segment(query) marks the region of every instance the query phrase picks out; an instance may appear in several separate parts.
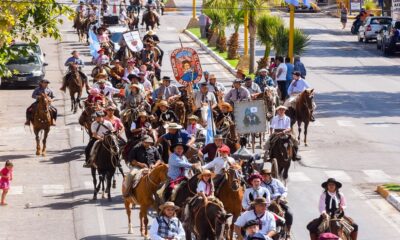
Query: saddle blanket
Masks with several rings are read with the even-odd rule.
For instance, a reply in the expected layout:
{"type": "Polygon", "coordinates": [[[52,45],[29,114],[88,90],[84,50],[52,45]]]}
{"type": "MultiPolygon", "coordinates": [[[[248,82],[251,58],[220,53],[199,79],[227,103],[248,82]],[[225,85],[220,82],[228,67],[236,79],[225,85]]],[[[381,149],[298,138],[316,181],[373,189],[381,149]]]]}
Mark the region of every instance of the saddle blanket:
{"type": "Polygon", "coordinates": [[[143,176],[149,173],[149,169],[146,168],[142,169],[138,169],[134,168],[127,174],[124,180],[124,186],[125,190],[124,193],[124,197],[127,197],[137,186],[143,176]]]}

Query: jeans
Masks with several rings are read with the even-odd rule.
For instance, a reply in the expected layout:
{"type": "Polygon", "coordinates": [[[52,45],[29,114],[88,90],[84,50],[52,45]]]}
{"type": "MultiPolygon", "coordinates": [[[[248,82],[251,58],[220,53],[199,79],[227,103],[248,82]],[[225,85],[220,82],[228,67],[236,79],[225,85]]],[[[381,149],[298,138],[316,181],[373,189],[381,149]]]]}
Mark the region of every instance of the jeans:
{"type": "Polygon", "coordinates": [[[88,163],[89,163],[90,155],[91,150],[93,146],[97,139],[93,138],[91,138],[88,144],[85,149],[85,162],[88,163]]]}
{"type": "Polygon", "coordinates": [[[287,92],[286,81],[277,81],[279,90],[280,90],[281,94],[281,100],[285,100],[287,96],[287,92]]]}

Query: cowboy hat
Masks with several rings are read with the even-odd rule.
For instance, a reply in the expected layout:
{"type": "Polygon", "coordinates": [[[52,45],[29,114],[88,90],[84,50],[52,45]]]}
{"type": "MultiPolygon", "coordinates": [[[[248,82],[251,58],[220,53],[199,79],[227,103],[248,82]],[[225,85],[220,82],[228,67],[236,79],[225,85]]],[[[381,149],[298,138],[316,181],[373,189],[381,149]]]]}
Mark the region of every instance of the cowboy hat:
{"type": "Polygon", "coordinates": [[[155,31],[151,30],[150,30],[146,32],[146,35],[154,35],[157,33],[155,31]]]}
{"type": "Polygon", "coordinates": [[[276,110],[277,111],[281,109],[287,110],[287,107],[282,105],[281,105],[277,107],[276,110]]]}
{"type": "Polygon", "coordinates": [[[105,84],[106,82],[106,80],[102,78],[103,79],[99,79],[98,78],[97,83],[101,84],[105,84]]]}
{"type": "Polygon", "coordinates": [[[175,208],[173,209],[177,210],[180,208],[173,203],[175,202],[166,201],[168,202],[166,202],[163,204],[159,206],[159,208],[161,211],[162,212],[165,208],[170,207],[175,208]]]}
{"type": "Polygon", "coordinates": [[[136,79],[140,79],[140,77],[138,75],[134,73],[135,74],[130,74],[126,77],[130,80],[136,78],[136,79]]]}
{"type": "Polygon", "coordinates": [[[180,142],[181,143],[177,143],[171,146],[170,149],[171,152],[174,152],[175,147],[180,146],[182,146],[184,150],[184,154],[188,149],[188,146],[180,142]]]}
{"type": "Polygon", "coordinates": [[[237,83],[241,84],[242,82],[242,80],[240,79],[235,79],[233,82],[233,84],[237,83]]]}
{"type": "Polygon", "coordinates": [[[209,77],[209,79],[216,79],[216,75],[214,74],[210,74],[209,77]]]}
{"type": "Polygon", "coordinates": [[[233,107],[227,102],[223,102],[220,104],[220,108],[226,107],[228,110],[228,112],[232,112],[233,111],[233,107]]]}
{"type": "Polygon", "coordinates": [[[116,107],[114,105],[110,105],[106,107],[106,110],[116,110],[116,107]]]}
{"type": "Polygon", "coordinates": [[[259,70],[260,74],[262,72],[267,72],[269,71],[265,68],[263,68],[259,70]]]}
{"type": "Polygon", "coordinates": [[[244,70],[242,69],[238,69],[236,73],[243,74],[244,76],[244,70]]]}
{"type": "Polygon", "coordinates": [[[176,130],[181,129],[182,129],[182,126],[176,123],[169,123],[167,127],[169,129],[178,129],[176,130]]]}
{"type": "Polygon", "coordinates": [[[162,100],[157,104],[160,106],[170,107],[169,106],[169,105],[167,101],[163,100],[162,100]]]}
{"type": "Polygon", "coordinates": [[[214,140],[218,139],[223,140],[224,139],[222,135],[220,134],[218,134],[214,136],[214,140]]]}
{"type": "Polygon", "coordinates": [[[267,200],[263,197],[259,197],[255,199],[254,200],[251,204],[252,206],[257,205],[261,205],[259,204],[266,205],[268,204],[267,200]]]}
{"type": "Polygon", "coordinates": [[[169,76],[165,76],[161,79],[164,80],[172,81],[171,80],[171,78],[169,76]]]}
{"type": "Polygon", "coordinates": [[[139,90],[140,90],[140,88],[138,84],[131,84],[130,87],[131,88],[135,87],[136,88],[139,90]]]}
{"type": "Polygon", "coordinates": [[[46,79],[42,79],[41,81],[40,79],[40,83],[50,83],[50,81],[46,79]]]}
{"type": "Polygon", "coordinates": [[[152,138],[148,135],[146,135],[143,140],[143,142],[148,143],[154,144],[154,142],[153,138],[152,138]]]}
{"type": "Polygon", "coordinates": [[[222,152],[230,154],[230,148],[228,146],[224,145],[222,147],[217,150],[220,152],[222,152]]]}
{"type": "Polygon", "coordinates": [[[107,79],[107,75],[103,73],[98,73],[95,77],[96,81],[97,80],[101,78],[105,79],[106,77],[107,79]]]}
{"type": "Polygon", "coordinates": [[[256,225],[258,226],[259,224],[260,223],[256,220],[255,219],[247,221],[243,227],[244,229],[248,229],[246,228],[256,225]]]}
{"type": "Polygon", "coordinates": [[[262,182],[263,178],[260,174],[253,174],[248,178],[247,182],[251,185],[252,181],[255,179],[260,179],[262,182]]]}
{"type": "Polygon", "coordinates": [[[98,117],[104,117],[105,115],[103,111],[97,111],[96,113],[95,111],[95,116],[98,117]]]}
{"type": "Polygon", "coordinates": [[[270,169],[262,169],[260,172],[261,175],[270,174],[272,173],[270,169]]]}
{"type": "Polygon", "coordinates": [[[328,178],[328,180],[321,184],[321,187],[325,189],[326,189],[329,183],[333,183],[335,184],[337,189],[341,188],[342,186],[343,185],[334,178],[328,178]]]}
{"type": "Polygon", "coordinates": [[[139,111],[138,117],[142,117],[143,116],[148,117],[147,113],[144,111],[140,112],[139,111]]]}
{"type": "Polygon", "coordinates": [[[118,59],[117,59],[113,61],[112,62],[113,66],[114,65],[118,63],[119,64],[122,62],[118,59]]]}
{"type": "Polygon", "coordinates": [[[196,115],[192,115],[188,117],[188,120],[194,120],[198,121],[199,119],[196,115]]]}
{"type": "Polygon", "coordinates": [[[199,180],[200,179],[204,176],[207,175],[208,175],[212,178],[213,178],[217,175],[216,174],[207,169],[205,169],[197,176],[199,180]]]}

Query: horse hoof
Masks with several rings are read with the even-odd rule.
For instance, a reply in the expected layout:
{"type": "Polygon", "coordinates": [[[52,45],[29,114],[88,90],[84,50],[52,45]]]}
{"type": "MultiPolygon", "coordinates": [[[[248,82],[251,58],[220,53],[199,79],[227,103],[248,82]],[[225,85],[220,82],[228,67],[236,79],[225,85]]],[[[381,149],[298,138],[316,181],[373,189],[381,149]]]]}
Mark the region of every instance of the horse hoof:
{"type": "Polygon", "coordinates": [[[46,155],[46,153],[42,153],[42,156],[45,157],[46,155]]]}
{"type": "Polygon", "coordinates": [[[97,200],[97,196],[95,196],[97,195],[93,196],[92,200],[95,200],[93,201],[97,200]]]}
{"type": "Polygon", "coordinates": [[[39,156],[41,154],[40,151],[36,151],[36,155],[39,156]]]}
{"type": "Polygon", "coordinates": [[[305,143],[305,147],[309,146],[307,145],[309,144],[305,143]]]}
{"type": "Polygon", "coordinates": [[[130,228],[128,231],[128,234],[132,234],[133,232],[132,228],[131,230],[130,228]]]}
{"type": "Polygon", "coordinates": [[[110,196],[108,199],[108,202],[112,202],[112,198],[110,196]]]}

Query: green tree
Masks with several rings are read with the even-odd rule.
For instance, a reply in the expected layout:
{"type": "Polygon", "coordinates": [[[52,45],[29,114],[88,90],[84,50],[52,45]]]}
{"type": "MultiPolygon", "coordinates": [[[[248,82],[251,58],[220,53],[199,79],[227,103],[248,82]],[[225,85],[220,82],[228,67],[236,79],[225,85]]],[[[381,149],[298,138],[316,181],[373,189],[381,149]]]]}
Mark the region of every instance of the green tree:
{"type": "Polygon", "coordinates": [[[259,60],[261,61],[258,61],[258,69],[264,68],[267,66],[272,46],[273,39],[275,36],[278,28],[284,26],[284,22],[281,18],[277,16],[273,16],[265,14],[258,19],[257,24],[257,35],[258,39],[265,47],[264,57],[259,60]]]}
{"type": "Polygon", "coordinates": [[[208,16],[212,21],[211,29],[213,34],[217,33],[218,34],[217,45],[217,49],[221,52],[225,52],[227,47],[226,41],[225,30],[226,26],[227,28],[228,20],[228,14],[226,10],[206,9],[202,11],[204,12],[204,14],[208,16]]]}
{"type": "MultiPolygon", "coordinates": [[[[272,45],[274,48],[277,56],[287,56],[288,54],[289,36],[289,29],[283,26],[281,26],[276,29],[276,33],[274,39],[273,37],[272,45]]],[[[302,31],[299,29],[295,28],[294,31],[294,54],[297,55],[301,55],[309,44],[310,42],[310,37],[302,31]]]]}
{"type": "Polygon", "coordinates": [[[236,59],[240,56],[238,56],[239,42],[239,30],[240,26],[244,24],[244,19],[245,11],[241,9],[239,9],[237,4],[231,9],[230,9],[228,18],[228,22],[234,28],[234,32],[230,37],[229,41],[228,42],[228,53],[227,58],[230,59],[236,59]]]}
{"type": "Polygon", "coordinates": [[[60,40],[61,36],[58,25],[63,23],[61,16],[65,16],[72,19],[73,9],[65,5],[56,2],[56,0],[15,1],[0,1],[0,76],[10,75],[10,71],[6,68],[6,63],[17,57],[14,51],[10,50],[10,46],[13,40],[20,40],[25,42],[34,44],[38,43],[39,39],[49,37],[60,40]]]}

